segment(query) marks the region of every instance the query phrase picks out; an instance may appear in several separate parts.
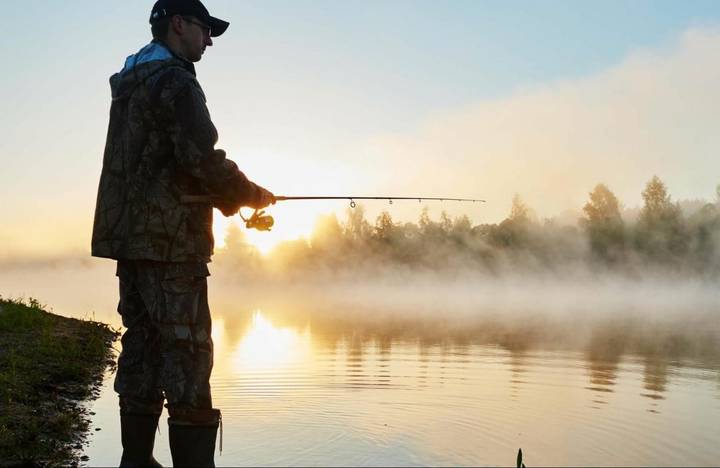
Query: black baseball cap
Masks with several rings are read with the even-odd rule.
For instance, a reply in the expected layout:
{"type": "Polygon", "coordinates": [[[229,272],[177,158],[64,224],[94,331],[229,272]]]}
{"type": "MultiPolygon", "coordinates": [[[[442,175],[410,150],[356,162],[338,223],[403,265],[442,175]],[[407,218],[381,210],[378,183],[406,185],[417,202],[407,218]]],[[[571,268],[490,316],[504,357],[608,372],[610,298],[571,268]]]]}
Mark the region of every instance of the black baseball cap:
{"type": "Polygon", "coordinates": [[[149,22],[153,23],[164,18],[176,15],[187,16],[192,16],[196,18],[209,26],[211,30],[211,37],[217,37],[224,33],[229,26],[229,22],[210,16],[209,12],[199,0],[157,0],[152,9],[149,22]]]}

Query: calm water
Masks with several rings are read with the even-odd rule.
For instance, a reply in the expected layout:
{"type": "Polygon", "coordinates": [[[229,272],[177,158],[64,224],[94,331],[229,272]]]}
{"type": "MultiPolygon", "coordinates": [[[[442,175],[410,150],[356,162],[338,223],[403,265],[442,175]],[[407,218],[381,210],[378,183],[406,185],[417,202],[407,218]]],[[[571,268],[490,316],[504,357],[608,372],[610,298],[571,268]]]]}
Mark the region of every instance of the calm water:
{"type": "MultiPolygon", "coordinates": [[[[212,382],[216,407],[222,408],[224,421],[223,451],[217,463],[230,465],[511,465],[519,447],[523,448],[528,465],[715,465],[720,458],[720,381],[717,362],[693,362],[671,355],[623,353],[612,334],[599,339],[610,347],[554,350],[512,345],[528,336],[512,337],[503,344],[488,344],[486,332],[474,339],[472,330],[459,334],[404,323],[397,326],[323,322],[316,326],[303,320],[289,321],[280,313],[256,310],[221,316],[215,320],[216,365],[212,382]]],[[[109,465],[119,461],[117,401],[110,387],[111,375],[100,399],[95,404],[97,431],[89,448],[90,464],[109,465]]],[[[164,421],[156,452],[161,463],[170,464],[164,421]]]]}
{"type": "MultiPolygon", "coordinates": [[[[715,287],[599,284],[592,282],[571,286],[497,284],[481,285],[419,283],[402,292],[401,281],[375,289],[360,285],[336,289],[270,288],[251,294],[253,288],[224,283],[216,277],[210,282],[216,356],[212,382],[215,405],[223,410],[223,452],[215,458],[218,465],[514,465],[517,449],[522,447],[527,465],[718,465],[720,455],[720,297],[715,287]]],[[[70,271],[51,268],[0,272],[0,293],[6,296],[33,295],[52,305],[58,313],[120,323],[114,309],[118,292],[111,265],[70,271]]],[[[120,460],[118,401],[112,390],[112,375],[108,375],[100,398],[90,404],[95,415],[87,454],[89,465],[114,465],[120,460]]],[[[170,466],[165,414],[156,445],[156,459],[170,466]]]]}

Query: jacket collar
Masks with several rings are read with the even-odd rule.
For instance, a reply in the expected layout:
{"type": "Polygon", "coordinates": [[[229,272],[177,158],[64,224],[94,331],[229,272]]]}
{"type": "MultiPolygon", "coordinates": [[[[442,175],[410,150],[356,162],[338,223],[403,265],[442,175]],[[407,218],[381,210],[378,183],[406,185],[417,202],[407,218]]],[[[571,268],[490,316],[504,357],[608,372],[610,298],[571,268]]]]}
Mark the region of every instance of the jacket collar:
{"type": "Polygon", "coordinates": [[[174,58],[182,62],[183,66],[195,76],[196,74],[195,68],[194,64],[185,58],[175,53],[163,40],[159,39],[153,39],[150,44],[156,44],[162,47],[166,51],[174,58]]]}

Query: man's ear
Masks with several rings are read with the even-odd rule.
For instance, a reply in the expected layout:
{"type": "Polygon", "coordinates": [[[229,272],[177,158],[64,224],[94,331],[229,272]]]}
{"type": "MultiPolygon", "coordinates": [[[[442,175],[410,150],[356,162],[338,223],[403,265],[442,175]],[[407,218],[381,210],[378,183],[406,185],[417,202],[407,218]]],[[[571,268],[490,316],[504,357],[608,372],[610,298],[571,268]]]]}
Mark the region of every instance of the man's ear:
{"type": "Polygon", "coordinates": [[[183,33],[185,28],[185,24],[182,17],[179,15],[175,15],[170,18],[170,28],[176,35],[181,36],[183,33]]]}

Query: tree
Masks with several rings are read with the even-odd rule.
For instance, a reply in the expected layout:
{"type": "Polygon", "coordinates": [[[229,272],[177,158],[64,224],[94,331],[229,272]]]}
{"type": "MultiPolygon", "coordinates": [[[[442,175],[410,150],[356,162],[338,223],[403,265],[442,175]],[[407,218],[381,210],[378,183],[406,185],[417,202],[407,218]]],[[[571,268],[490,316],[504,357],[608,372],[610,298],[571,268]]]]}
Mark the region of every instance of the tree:
{"type": "Polygon", "coordinates": [[[716,204],[708,203],[695,213],[688,219],[687,226],[690,240],[689,251],[696,267],[707,273],[715,273],[720,272],[720,207],[716,204]]]}
{"type": "Polygon", "coordinates": [[[664,183],[656,176],[652,176],[654,177],[647,183],[645,188],[641,194],[645,203],[640,216],[648,220],[658,219],[668,211],[671,205],[671,198],[664,183]]]}
{"type": "Polygon", "coordinates": [[[429,210],[427,206],[422,209],[418,224],[421,234],[425,241],[437,242],[444,239],[444,233],[441,224],[430,219],[429,214],[429,210]]]}
{"type": "Polygon", "coordinates": [[[603,184],[598,184],[589,195],[590,199],[583,208],[585,215],[581,222],[589,237],[592,252],[599,258],[611,262],[617,261],[622,255],[625,243],[625,230],[617,197],[603,184]]]}
{"type": "Polygon", "coordinates": [[[522,200],[518,194],[515,194],[513,198],[510,213],[508,217],[500,223],[498,227],[492,231],[492,241],[497,245],[508,247],[526,247],[529,240],[531,221],[531,213],[529,208],[522,200]]]}
{"type": "Polygon", "coordinates": [[[344,234],[347,239],[354,241],[364,241],[368,239],[372,230],[371,227],[364,217],[365,211],[362,205],[359,204],[354,207],[347,208],[347,221],[344,227],[344,234]]]}
{"type": "Polygon", "coordinates": [[[391,216],[387,211],[383,211],[377,216],[373,234],[378,239],[386,242],[390,241],[392,237],[395,230],[395,226],[391,216]]]}
{"type": "Polygon", "coordinates": [[[644,204],[638,219],[635,238],[637,248],[648,257],[658,260],[676,260],[687,251],[687,237],[680,207],[672,202],[665,185],[656,175],[646,185],[642,193],[644,204]]]}
{"type": "Polygon", "coordinates": [[[467,215],[463,214],[463,215],[454,219],[452,229],[453,233],[457,235],[469,235],[472,229],[472,225],[470,220],[467,215]]]}
{"type": "Polygon", "coordinates": [[[440,227],[445,235],[449,234],[451,232],[453,223],[452,224],[452,220],[445,210],[444,209],[441,213],[440,227]]]}
{"type": "Polygon", "coordinates": [[[522,200],[517,192],[513,197],[512,202],[511,210],[510,214],[507,219],[511,221],[516,224],[523,224],[525,225],[530,223],[530,211],[528,207],[522,200]]]}

